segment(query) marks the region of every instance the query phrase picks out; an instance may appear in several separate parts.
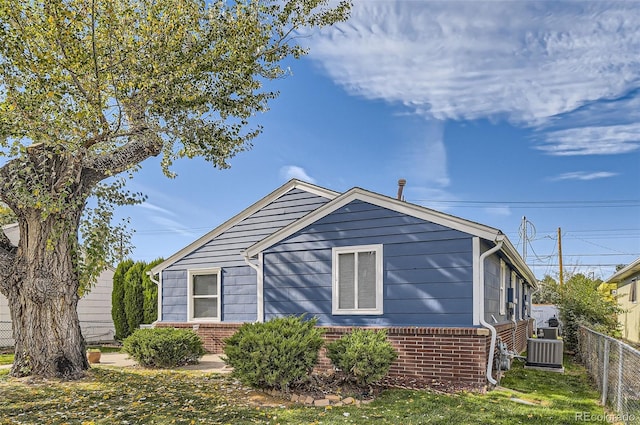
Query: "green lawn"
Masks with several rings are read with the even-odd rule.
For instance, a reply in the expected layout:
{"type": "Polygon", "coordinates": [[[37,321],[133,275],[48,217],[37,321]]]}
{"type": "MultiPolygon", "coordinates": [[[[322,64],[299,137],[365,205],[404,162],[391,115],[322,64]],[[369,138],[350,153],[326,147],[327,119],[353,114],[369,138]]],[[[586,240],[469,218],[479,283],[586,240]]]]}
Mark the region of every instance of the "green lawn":
{"type": "Polygon", "coordinates": [[[14,355],[12,354],[0,354],[0,365],[5,365],[12,364],[13,362],[14,355]]]}
{"type": "Polygon", "coordinates": [[[0,424],[253,424],[448,424],[550,424],[585,423],[576,419],[576,412],[586,412],[594,416],[603,416],[603,409],[597,405],[598,394],[590,387],[582,367],[566,361],[567,371],[564,375],[526,370],[519,363],[502,379],[502,387],[485,395],[466,393],[451,395],[436,394],[425,391],[387,390],[372,403],[358,407],[336,407],[329,409],[294,405],[242,387],[230,377],[196,372],[147,371],[137,369],[93,368],[88,378],[79,382],[47,382],[36,384],[9,378],[6,371],[0,371],[0,424]]]}

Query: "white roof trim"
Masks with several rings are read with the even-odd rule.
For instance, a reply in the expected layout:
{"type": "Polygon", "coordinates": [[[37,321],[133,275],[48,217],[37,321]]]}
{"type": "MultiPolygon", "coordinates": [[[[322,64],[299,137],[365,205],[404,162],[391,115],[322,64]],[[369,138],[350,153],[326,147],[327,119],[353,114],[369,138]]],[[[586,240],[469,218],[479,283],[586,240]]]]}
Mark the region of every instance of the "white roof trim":
{"type": "Polygon", "coordinates": [[[621,283],[625,279],[635,273],[640,271],[640,257],[615,273],[604,282],[609,283],[621,283]]]}
{"type": "Polygon", "coordinates": [[[201,247],[239,222],[243,220],[266,206],[291,190],[298,189],[332,200],[340,193],[327,189],[296,179],[292,179],[283,185],[244,210],[196,240],[171,256],[168,259],[151,269],[151,273],[155,275],[190,253],[201,247]]]}
{"type": "Polygon", "coordinates": [[[442,225],[493,241],[501,232],[496,229],[410,203],[401,201],[356,187],[348,191],[314,211],[249,247],[246,251],[249,257],[253,257],[262,251],[309,225],[355,200],[360,200],[375,205],[442,225]]]}
{"type": "Polygon", "coordinates": [[[253,257],[273,245],[340,208],[355,200],[359,200],[411,216],[438,224],[494,242],[501,239],[505,242],[502,251],[519,270],[532,286],[537,286],[537,279],[519,255],[509,240],[500,230],[418,205],[402,201],[356,187],[346,192],[314,211],[249,247],[245,252],[249,257],[253,257]]]}

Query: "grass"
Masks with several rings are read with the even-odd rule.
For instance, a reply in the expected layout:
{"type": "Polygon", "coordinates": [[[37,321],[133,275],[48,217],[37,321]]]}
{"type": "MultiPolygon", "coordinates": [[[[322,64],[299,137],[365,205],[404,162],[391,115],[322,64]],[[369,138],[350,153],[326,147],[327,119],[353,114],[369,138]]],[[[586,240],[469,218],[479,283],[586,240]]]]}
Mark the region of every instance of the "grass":
{"type": "MultiPolygon", "coordinates": [[[[80,424],[87,425],[110,424],[393,424],[552,424],[583,423],[575,417],[577,412],[587,412],[593,416],[604,416],[603,408],[597,405],[598,395],[590,386],[583,368],[567,360],[565,374],[526,370],[518,363],[502,380],[502,387],[486,394],[463,393],[455,395],[438,394],[425,391],[393,390],[384,391],[373,403],[356,407],[315,408],[296,405],[242,387],[232,377],[196,372],[150,371],[139,369],[93,368],[86,379],[76,382],[54,382],[30,383],[8,377],[7,371],[0,371],[0,424],[80,424]]],[[[588,423],[607,423],[604,418],[600,422],[589,420],[588,423]]]]}
{"type": "Polygon", "coordinates": [[[8,365],[13,363],[14,355],[12,354],[0,354],[0,365],[8,365]]]}

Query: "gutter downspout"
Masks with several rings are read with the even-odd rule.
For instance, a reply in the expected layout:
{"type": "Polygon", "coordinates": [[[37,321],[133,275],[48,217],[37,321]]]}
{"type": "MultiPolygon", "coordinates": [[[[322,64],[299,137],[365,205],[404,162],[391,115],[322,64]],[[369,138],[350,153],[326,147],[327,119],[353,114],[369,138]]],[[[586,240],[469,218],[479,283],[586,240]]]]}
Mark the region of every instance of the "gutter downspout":
{"type": "Polygon", "coordinates": [[[481,325],[490,330],[491,334],[491,340],[489,353],[489,357],[487,362],[486,377],[489,382],[493,385],[497,385],[497,381],[492,376],[493,363],[494,359],[494,354],[497,336],[497,330],[492,325],[485,321],[484,316],[485,309],[484,306],[484,288],[485,284],[484,267],[484,262],[487,257],[500,250],[503,244],[503,236],[499,235],[496,239],[496,246],[480,255],[479,264],[480,284],[478,302],[479,320],[481,325]]]}
{"type": "Polygon", "coordinates": [[[257,305],[257,315],[256,322],[264,322],[264,289],[263,285],[262,262],[262,253],[259,254],[258,265],[252,263],[246,251],[243,253],[243,257],[246,264],[256,271],[256,279],[257,289],[256,293],[257,297],[256,301],[257,305]]]}
{"type": "Polygon", "coordinates": [[[151,271],[147,271],[146,273],[149,278],[153,283],[157,285],[158,289],[158,294],[157,292],[158,298],[157,318],[155,322],[161,321],[162,313],[162,288],[160,284],[160,281],[155,279],[153,274],[151,271]]]}

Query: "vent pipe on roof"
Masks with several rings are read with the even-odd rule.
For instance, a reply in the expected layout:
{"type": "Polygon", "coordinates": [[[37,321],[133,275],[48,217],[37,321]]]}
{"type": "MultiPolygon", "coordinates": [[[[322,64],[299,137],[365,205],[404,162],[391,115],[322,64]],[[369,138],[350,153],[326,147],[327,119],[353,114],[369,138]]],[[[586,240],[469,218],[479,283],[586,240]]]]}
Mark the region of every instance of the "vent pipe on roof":
{"type": "Polygon", "coordinates": [[[404,200],[403,193],[403,189],[406,184],[406,180],[404,179],[399,179],[398,182],[398,188],[397,199],[402,201],[404,200]]]}

